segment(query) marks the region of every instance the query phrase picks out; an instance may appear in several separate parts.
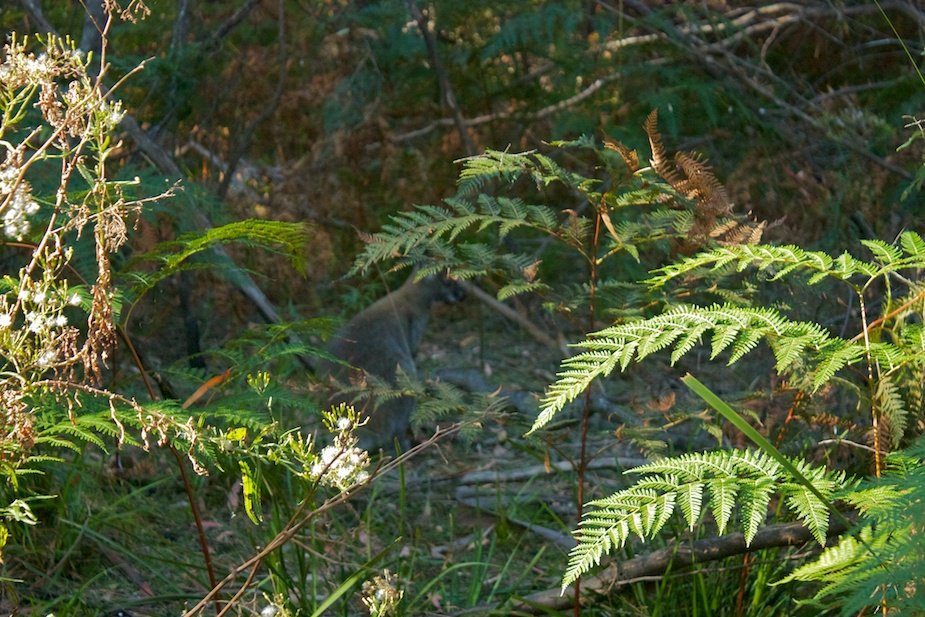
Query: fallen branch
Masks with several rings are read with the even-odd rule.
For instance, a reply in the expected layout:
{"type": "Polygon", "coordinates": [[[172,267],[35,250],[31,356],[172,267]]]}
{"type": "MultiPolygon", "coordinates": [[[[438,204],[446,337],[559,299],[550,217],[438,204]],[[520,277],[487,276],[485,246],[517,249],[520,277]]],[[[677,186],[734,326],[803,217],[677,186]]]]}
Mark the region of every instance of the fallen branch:
{"type": "MultiPolygon", "coordinates": [[[[772,524],[758,531],[748,547],[745,543],[744,534],[740,532],[692,542],[680,540],[667,547],[642,556],[624,561],[615,560],[597,577],[582,579],[582,589],[596,593],[606,593],[614,588],[644,576],[663,575],[669,567],[673,569],[700,564],[763,549],[802,545],[814,541],[812,533],[800,523],[772,524]]],[[[557,588],[532,594],[516,601],[510,610],[534,614],[546,613],[548,609],[562,609],[572,606],[571,588],[567,588],[564,594],[557,588]]],[[[828,531],[828,537],[838,536],[847,530],[840,522],[833,522],[828,531]]]]}
{"type": "Polygon", "coordinates": [[[521,326],[539,342],[558,351],[567,357],[571,354],[569,348],[555,340],[531,321],[478,287],[461,281],[467,293],[475,297],[503,316],[521,326]]]}
{"type": "MultiPolygon", "coordinates": [[[[488,470],[466,473],[457,480],[459,485],[525,480],[549,474],[552,470],[561,471],[572,471],[575,465],[568,461],[561,461],[547,465],[536,465],[528,467],[503,471],[499,470],[488,470]]],[[[586,469],[627,469],[648,464],[652,461],[639,457],[618,457],[616,458],[602,458],[594,459],[587,463],[586,469]]]]}

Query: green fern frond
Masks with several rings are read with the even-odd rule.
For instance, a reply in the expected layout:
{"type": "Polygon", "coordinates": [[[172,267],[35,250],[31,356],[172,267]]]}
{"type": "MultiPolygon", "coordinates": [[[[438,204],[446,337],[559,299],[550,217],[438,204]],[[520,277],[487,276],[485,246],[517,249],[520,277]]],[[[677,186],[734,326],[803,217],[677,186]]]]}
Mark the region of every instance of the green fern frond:
{"type": "Polygon", "coordinates": [[[812,328],[804,334],[795,334],[791,336],[774,339],[768,339],[768,343],[775,357],[775,369],[778,373],[782,373],[795,364],[803,357],[806,351],[818,343],[818,335],[812,328]]]}
{"type": "Polygon", "coordinates": [[[570,551],[569,564],[563,579],[563,590],[576,579],[600,563],[603,555],[623,547],[630,534],[644,529],[643,539],[658,533],[673,511],[675,492],[659,494],[655,490],[635,487],[611,496],[608,500],[609,507],[590,511],[585,516],[580,523],[578,537],[580,542],[570,551]]]}
{"type": "Polygon", "coordinates": [[[36,443],[43,443],[55,447],[65,447],[76,451],[80,451],[80,446],[67,438],[69,437],[83,443],[91,443],[105,451],[105,445],[101,437],[96,431],[101,429],[111,435],[115,434],[114,428],[111,424],[88,415],[75,416],[73,421],[68,418],[54,424],[43,427],[36,437],[36,443]]]}
{"type": "Polygon", "coordinates": [[[565,5],[547,4],[534,7],[530,10],[507,17],[501,29],[487,41],[482,51],[482,58],[487,60],[502,54],[512,54],[530,50],[544,52],[549,49],[550,45],[563,38],[572,36],[584,22],[584,16],[579,12],[572,10],[565,5]]]}
{"type": "Polygon", "coordinates": [[[875,258],[885,265],[891,264],[899,260],[902,255],[902,251],[898,248],[878,239],[870,240],[863,239],[859,241],[872,252],[875,258]]]}
{"type": "Polygon", "coordinates": [[[813,379],[813,388],[817,389],[832,379],[837,372],[844,367],[865,358],[865,351],[862,345],[855,345],[847,344],[836,349],[822,358],[817,367],[813,379]]]}
{"type": "Polygon", "coordinates": [[[528,204],[521,200],[480,194],[475,201],[458,198],[446,199],[443,206],[418,206],[413,210],[392,215],[381,231],[374,234],[354,263],[353,272],[364,271],[374,263],[427,250],[439,251],[447,261],[456,253],[456,246],[462,234],[471,231],[478,233],[495,226],[500,238],[519,228],[528,228],[544,234],[559,234],[562,230],[557,214],[548,207],[528,204]]]}
{"type": "Polygon", "coordinates": [[[433,425],[438,420],[451,413],[462,412],[468,408],[466,393],[454,385],[441,381],[435,381],[426,383],[426,395],[419,397],[412,418],[412,424],[415,430],[425,425],[433,425]]]}
{"type": "Polygon", "coordinates": [[[733,264],[739,272],[751,267],[772,273],[772,280],[780,280],[795,271],[802,271],[810,274],[809,284],[815,284],[827,276],[842,280],[847,280],[856,275],[872,276],[878,272],[876,266],[857,259],[846,253],[834,259],[824,252],[806,251],[794,245],[781,246],[740,244],[729,246],[721,246],[684,259],[676,263],[654,270],[659,275],[649,278],[646,282],[652,288],[657,288],[681,276],[690,274],[702,269],[716,270],[722,267],[733,264]]]}
{"type": "Polygon", "coordinates": [[[863,490],[850,490],[844,497],[845,501],[865,514],[877,510],[898,507],[903,503],[907,493],[892,483],[867,488],[863,490]]]}
{"type": "Polygon", "coordinates": [[[859,559],[868,551],[864,544],[873,540],[870,527],[862,529],[859,539],[852,536],[844,536],[837,545],[825,549],[817,560],[798,568],[786,577],[775,583],[779,585],[798,580],[806,582],[820,580],[832,581],[842,579],[847,575],[857,570],[859,566],[859,559]]]}
{"type": "Polygon", "coordinates": [[[765,521],[768,513],[768,506],[775,487],[773,480],[767,477],[749,479],[740,479],[741,518],[746,545],[750,544],[758,530],[765,521]]]}
{"type": "Polygon", "coordinates": [[[701,482],[692,482],[684,485],[678,493],[677,502],[690,529],[693,530],[699,519],[703,501],[705,483],[701,482]]]}
{"type": "Polygon", "coordinates": [[[918,233],[911,231],[905,231],[900,236],[900,245],[908,257],[915,260],[925,260],[925,241],[918,233]]]}
{"type": "Polygon", "coordinates": [[[305,272],[305,247],[308,240],[307,225],[303,223],[291,223],[254,219],[249,219],[201,231],[184,234],[175,240],[160,244],[151,251],[131,260],[124,269],[138,275],[135,291],[139,292],[149,289],[162,280],[182,270],[201,266],[187,263],[190,257],[217,245],[237,243],[258,247],[285,255],[299,272],[305,272]],[[161,265],[156,274],[142,277],[135,266],[138,261],[159,261],[161,265]]]}
{"type": "Polygon", "coordinates": [[[605,377],[619,366],[623,370],[634,360],[638,361],[657,351],[675,346],[670,359],[674,363],[691,350],[701,337],[712,330],[711,359],[728,348],[732,347],[731,364],[753,349],[760,340],[766,340],[774,353],[780,371],[793,365],[804,350],[814,351],[820,364],[818,373],[827,378],[817,377],[817,387],[841,368],[864,357],[863,346],[832,337],[825,329],[815,323],[791,321],[773,309],[741,307],[725,304],[705,307],[679,306],[653,318],[625,323],[589,335],[589,339],[578,345],[588,350],[565,360],[555,383],[550,386],[542,402],[541,413],[531,431],[540,428],[596,378],[605,377]],[[793,338],[800,339],[792,344],[780,343],[793,338]]]}
{"type": "Polygon", "coordinates": [[[480,191],[490,182],[497,179],[510,183],[515,181],[524,174],[532,174],[535,167],[530,157],[536,151],[530,151],[519,153],[502,152],[488,149],[481,155],[462,159],[463,167],[457,180],[459,195],[467,195],[480,191]]]}
{"type": "MultiPolygon", "coordinates": [[[[909,581],[920,580],[925,552],[925,539],[921,536],[919,523],[925,513],[925,442],[919,440],[911,449],[888,455],[882,477],[865,480],[856,487],[847,487],[840,497],[859,510],[863,522],[858,532],[842,537],[837,545],[827,549],[815,560],[798,568],[777,584],[795,581],[819,584],[818,589],[809,603],[820,606],[840,608],[840,615],[855,615],[886,607],[894,614],[920,614],[925,605],[925,590],[909,581]]],[[[840,477],[832,476],[833,483],[847,485],[840,477]]]]}
{"type": "Polygon", "coordinates": [[[728,477],[717,477],[710,479],[707,483],[707,487],[709,491],[709,498],[712,506],[711,513],[717,525],[717,531],[719,535],[723,535],[726,531],[726,527],[731,517],[736,500],[740,490],[740,484],[737,479],[728,477]]]}
{"type": "Polygon", "coordinates": [[[666,194],[673,194],[674,192],[669,185],[660,182],[656,182],[647,186],[617,194],[612,193],[608,193],[605,199],[605,203],[610,206],[616,208],[620,208],[635,205],[646,205],[657,203],[664,198],[666,194]]]}
{"type": "MultiPolygon", "coordinates": [[[[604,554],[622,547],[631,534],[645,540],[654,537],[677,507],[687,524],[693,527],[700,518],[702,510],[708,502],[721,534],[725,532],[737,499],[741,504],[740,519],[746,542],[750,543],[766,518],[773,493],[780,493],[788,505],[821,543],[825,541],[829,514],[827,506],[803,485],[793,481],[779,462],[764,452],[735,450],[692,453],[653,462],[627,471],[642,476],[633,486],[587,504],[589,508],[579,526],[578,543],[570,555],[569,565],[563,583],[563,588],[598,564],[604,554]]],[[[826,471],[792,459],[793,466],[826,498],[846,482],[844,474],[826,471]]]]}
{"type": "Polygon", "coordinates": [[[543,283],[537,282],[515,282],[504,286],[498,290],[497,295],[498,300],[505,300],[519,294],[548,290],[549,286],[543,283]]]}
{"type": "MultiPolygon", "coordinates": [[[[818,543],[824,547],[829,524],[829,512],[825,505],[815,494],[802,484],[794,483],[788,483],[785,487],[786,502],[788,506],[811,532],[818,543]]],[[[834,484],[826,483],[830,495],[834,484]]],[[[818,491],[820,487],[818,482],[812,482],[818,491]]]]}
{"type": "Polygon", "coordinates": [[[881,414],[881,419],[886,422],[891,441],[892,447],[898,447],[900,440],[904,434],[908,415],[907,409],[898,384],[893,381],[892,375],[888,374],[882,376],[877,382],[874,397],[874,409],[881,414]]]}

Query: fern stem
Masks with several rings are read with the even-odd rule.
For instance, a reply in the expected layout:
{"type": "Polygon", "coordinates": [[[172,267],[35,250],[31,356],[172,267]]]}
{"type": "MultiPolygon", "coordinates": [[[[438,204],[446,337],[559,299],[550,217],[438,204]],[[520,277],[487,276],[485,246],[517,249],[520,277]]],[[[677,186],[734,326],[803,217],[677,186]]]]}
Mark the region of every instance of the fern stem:
{"type": "MultiPolygon", "coordinates": [[[[589,383],[585,389],[582,415],[580,445],[580,453],[577,472],[577,515],[580,522],[583,514],[585,472],[587,468],[587,437],[591,406],[591,384],[589,383]]],[[[598,262],[597,257],[602,219],[601,209],[606,207],[602,198],[596,210],[595,226],[589,261],[590,265],[588,331],[594,331],[597,266],[598,262]]],[[[581,578],[579,577],[575,580],[574,589],[574,615],[578,617],[581,612],[580,602],[581,584],[581,578]]],[[[580,535],[580,529],[575,533],[580,535]]]]}
{"type": "Polygon", "coordinates": [[[888,314],[877,319],[866,326],[863,332],[858,334],[849,341],[849,342],[853,343],[867,337],[871,329],[878,326],[888,320],[925,298],[925,291],[922,291],[899,307],[895,309],[888,314]]]}
{"type": "Polygon", "coordinates": [[[875,384],[873,372],[873,362],[871,357],[870,344],[870,331],[871,325],[868,324],[864,294],[865,289],[858,289],[857,292],[861,318],[862,320],[862,332],[867,364],[868,378],[867,382],[872,394],[871,399],[871,416],[873,435],[874,459],[875,475],[878,479],[881,475],[881,453],[880,442],[879,413],[876,404],[873,402],[877,399],[872,395],[875,391],[875,384]]]}
{"type": "MultiPolygon", "coordinates": [[[[196,526],[205,564],[211,585],[213,589],[217,586],[217,580],[215,575],[207,540],[205,534],[203,525],[201,515],[196,504],[195,496],[182,458],[174,445],[170,442],[168,446],[178,465],[196,526]]],[[[222,615],[222,603],[216,596],[214,602],[217,615],[222,615]]]]}

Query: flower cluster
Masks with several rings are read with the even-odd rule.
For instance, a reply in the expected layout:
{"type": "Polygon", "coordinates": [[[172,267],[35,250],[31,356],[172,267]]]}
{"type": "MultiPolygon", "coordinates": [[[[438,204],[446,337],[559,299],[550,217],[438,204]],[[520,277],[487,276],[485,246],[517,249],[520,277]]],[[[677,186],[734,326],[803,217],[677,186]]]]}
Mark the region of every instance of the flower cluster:
{"type": "Polygon", "coordinates": [[[3,213],[2,215],[3,229],[6,236],[20,241],[30,231],[30,225],[28,217],[38,213],[39,205],[33,198],[29,184],[20,179],[20,171],[17,166],[10,164],[0,167],[0,207],[3,213]]]}
{"type": "Polygon", "coordinates": [[[74,333],[64,312],[67,307],[81,305],[81,295],[71,291],[65,286],[54,287],[50,281],[35,281],[25,278],[14,302],[6,295],[0,297],[0,332],[14,335],[14,338],[3,337],[4,341],[20,340],[16,346],[23,351],[22,361],[29,363],[29,358],[42,371],[52,367],[59,359],[62,344],[66,345],[74,333]],[[26,339],[20,333],[31,336],[32,344],[24,344],[26,339]],[[16,316],[21,314],[21,320],[16,316]]]}
{"type": "Polygon", "coordinates": [[[87,59],[84,53],[74,45],[70,39],[50,36],[43,52],[37,55],[27,51],[30,44],[27,36],[19,40],[14,32],[3,49],[3,61],[0,65],[0,83],[10,91],[26,86],[33,86],[51,83],[58,77],[74,77],[84,74],[87,59]]]}
{"type": "Polygon", "coordinates": [[[354,484],[362,483],[368,480],[369,474],[365,469],[369,464],[369,454],[356,446],[358,439],[352,436],[336,435],[334,444],[327,446],[320,452],[318,460],[311,467],[309,475],[312,480],[343,490],[354,484]]]}
{"type": "Polygon", "coordinates": [[[371,581],[364,582],[362,586],[362,601],[369,610],[371,617],[386,617],[394,612],[403,596],[403,590],[397,589],[397,577],[392,575],[387,568],[381,576],[374,577],[371,581]]]}
{"type": "Polygon", "coordinates": [[[333,444],[323,448],[309,470],[308,475],[310,480],[343,490],[355,484],[366,482],[370,478],[366,468],[370,464],[369,454],[357,446],[358,440],[352,433],[359,424],[357,411],[342,404],[339,407],[323,414],[326,426],[335,436],[333,444]]]}
{"type": "Polygon", "coordinates": [[[47,54],[36,55],[25,52],[26,41],[18,45],[14,41],[4,47],[4,55],[6,59],[0,66],[0,83],[12,90],[27,85],[46,83],[52,81],[57,72],[53,62],[47,54]]]}

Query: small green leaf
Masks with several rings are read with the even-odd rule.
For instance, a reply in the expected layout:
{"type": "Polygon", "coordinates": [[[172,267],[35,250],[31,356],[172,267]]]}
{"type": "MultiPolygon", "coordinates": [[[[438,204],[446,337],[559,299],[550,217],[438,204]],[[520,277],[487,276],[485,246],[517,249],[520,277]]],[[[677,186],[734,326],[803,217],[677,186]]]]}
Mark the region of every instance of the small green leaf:
{"type": "Polygon", "coordinates": [[[239,466],[242,473],[242,481],[246,513],[254,524],[259,524],[262,520],[262,515],[260,511],[260,492],[259,485],[255,480],[250,467],[245,461],[239,461],[239,466]]]}

